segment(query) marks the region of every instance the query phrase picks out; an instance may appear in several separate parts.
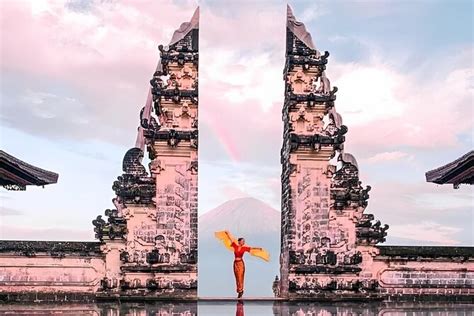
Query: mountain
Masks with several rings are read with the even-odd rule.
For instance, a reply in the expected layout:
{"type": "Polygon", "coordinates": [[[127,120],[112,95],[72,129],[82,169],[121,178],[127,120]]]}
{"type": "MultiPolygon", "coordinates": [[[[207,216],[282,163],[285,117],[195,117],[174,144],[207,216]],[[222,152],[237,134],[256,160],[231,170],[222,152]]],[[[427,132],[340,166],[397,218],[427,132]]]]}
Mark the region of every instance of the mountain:
{"type": "Polygon", "coordinates": [[[233,273],[233,253],[227,250],[214,236],[214,231],[228,230],[236,237],[245,237],[247,245],[266,248],[270,253],[272,259],[268,263],[245,253],[244,260],[246,264],[245,291],[245,296],[273,296],[271,287],[274,279],[279,273],[280,227],[280,212],[260,200],[253,198],[241,198],[228,201],[204,214],[199,217],[199,296],[235,296],[235,281],[233,273]]]}
{"type": "Polygon", "coordinates": [[[269,205],[257,199],[248,197],[250,198],[240,198],[228,201],[199,217],[199,238],[203,238],[213,236],[215,231],[227,229],[233,233],[235,237],[240,236],[260,234],[266,235],[280,231],[280,213],[269,205]]]}

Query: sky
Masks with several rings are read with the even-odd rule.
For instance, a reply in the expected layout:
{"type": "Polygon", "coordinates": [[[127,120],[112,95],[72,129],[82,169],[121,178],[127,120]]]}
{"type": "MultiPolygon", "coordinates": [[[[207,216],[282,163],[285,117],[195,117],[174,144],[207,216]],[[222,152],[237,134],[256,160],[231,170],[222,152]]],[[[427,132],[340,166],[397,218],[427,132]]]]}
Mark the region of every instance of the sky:
{"type": "MultiPolygon", "coordinates": [[[[24,192],[0,191],[0,239],[38,239],[93,240],[91,220],[112,206],[112,182],[120,175],[123,154],[134,145],[140,109],[145,103],[150,80],[158,60],[158,44],[167,44],[181,23],[189,20],[198,4],[201,10],[200,28],[199,117],[199,214],[204,213],[230,199],[248,196],[254,197],[280,209],[280,150],[281,146],[286,2],[270,1],[102,0],[45,1],[5,0],[0,2],[1,128],[0,140],[2,149],[29,163],[59,173],[59,183],[41,188],[29,188],[24,192]]],[[[306,24],[318,49],[331,52],[326,72],[333,85],[338,87],[336,107],[348,128],[345,149],[357,158],[363,184],[372,186],[368,211],[390,226],[388,243],[411,244],[474,245],[474,195],[472,187],[464,186],[457,190],[449,185],[439,186],[425,181],[425,172],[450,162],[473,148],[473,94],[474,86],[472,1],[400,1],[289,1],[298,19],[306,24]]]]}

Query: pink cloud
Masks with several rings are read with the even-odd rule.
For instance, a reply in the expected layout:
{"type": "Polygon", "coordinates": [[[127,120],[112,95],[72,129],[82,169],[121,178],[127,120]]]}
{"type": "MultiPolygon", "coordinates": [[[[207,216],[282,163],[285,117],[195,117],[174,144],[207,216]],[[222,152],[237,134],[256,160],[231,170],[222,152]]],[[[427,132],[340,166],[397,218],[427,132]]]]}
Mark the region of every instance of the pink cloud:
{"type": "Polygon", "coordinates": [[[227,185],[223,187],[222,192],[225,194],[226,200],[230,200],[238,198],[247,197],[249,197],[249,194],[234,186],[228,185],[227,185]]]}
{"type": "MultiPolygon", "coordinates": [[[[339,64],[329,67],[328,73],[330,76],[332,67],[336,67],[332,82],[339,87],[338,100],[335,105],[349,127],[348,140],[350,146],[372,150],[382,150],[387,147],[406,146],[418,149],[430,149],[438,147],[454,147],[458,145],[458,135],[462,133],[469,133],[473,127],[472,113],[473,91],[471,83],[473,76],[473,71],[467,61],[455,68],[447,69],[446,65],[440,65],[448,71],[444,76],[422,79],[414,74],[404,74],[390,66],[375,61],[367,65],[339,64]]],[[[462,60],[466,52],[462,52],[453,59],[462,60]]]]}
{"type": "MultiPolygon", "coordinates": [[[[38,1],[9,1],[2,4],[2,26],[0,35],[2,39],[1,69],[38,75],[34,78],[55,79],[73,87],[81,98],[78,102],[85,105],[84,111],[98,120],[91,120],[94,126],[84,126],[84,130],[106,124],[109,130],[121,133],[133,133],[137,123],[137,114],[146,97],[146,88],[158,58],[157,43],[167,43],[179,22],[188,20],[196,6],[196,1],[189,1],[179,5],[170,0],[158,1],[95,2],[89,9],[80,12],[67,9],[62,3],[38,1]]],[[[202,121],[216,131],[233,159],[243,159],[248,150],[268,141],[267,135],[275,142],[280,142],[281,128],[280,114],[283,88],[281,72],[283,66],[284,32],[284,4],[234,3],[233,15],[226,15],[217,7],[203,6],[201,24],[201,78],[202,121]],[[258,127],[261,138],[252,141],[249,127],[258,127]],[[248,144],[241,144],[243,138],[248,144]]],[[[473,75],[468,64],[451,70],[442,78],[422,80],[385,64],[375,61],[368,64],[343,64],[333,60],[328,67],[328,75],[339,88],[337,107],[349,128],[348,145],[380,151],[387,146],[407,146],[421,148],[457,145],[457,135],[472,128],[471,114],[472,88],[469,83],[473,75]]],[[[102,133],[114,134],[103,127],[102,133]]],[[[49,91],[32,91],[41,94],[49,91]]]]}
{"type": "Polygon", "coordinates": [[[229,1],[221,4],[216,2],[212,5],[201,4],[201,13],[200,30],[202,30],[201,40],[201,47],[209,47],[213,48],[220,47],[232,48],[234,50],[245,49],[249,50],[264,49],[268,49],[282,44],[285,37],[285,31],[284,24],[286,11],[286,6],[284,2],[254,1],[229,1]]]}
{"type": "MultiPolygon", "coordinates": [[[[148,83],[158,59],[157,44],[167,44],[172,33],[182,21],[187,21],[196,7],[196,1],[187,1],[178,5],[174,0],[151,1],[94,2],[83,11],[69,10],[63,3],[42,1],[9,1],[2,4],[2,26],[0,35],[3,41],[1,64],[2,69],[29,76],[27,80],[55,80],[73,91],[78,98],[75,104],[80,105],[83,118],[74,135],[88,138],[92,135],[116,142],[123,142],[125,135],[133,134],[136,128],[139,110],[145,100],[148,83]]],[[[277,79],[278,87],[267,97],[275,77],[279,79],[283,62],[280,53],[284,46],[284,4],[267,5],[238,3],[232,16],[225,16],[218,6],[204,6],[201,10],[201,63],[208,66],[200,68],[201,100],[206,101],[205,91],[213,91],[208,100],[212,102],[226,102],[235,98],[239,102],[253,102],[252,108],[258,111],[261,105],[268,109],[281,95],[282,81],[277,79]],[[223,60],[215,66],[217,57],[225,56],[224,51],[231,51],[230,60],[223,60]],[[257,53],[245,57],[239,53],[239,47],[243,50],[252,50],[257,53]],[[279,61],[276,63],[272,52],[277,53],[279,61]],[[277,63],[278,67],[267,67],[277,63]]],[[[215,116],[224,115],[234,118],[239,109],[222,114],[222,108],[209,106],[209,125],[221,139],[232,158],[239,160],[243,151],[237,144],[241,139],[224,120],[215,116]]],[[[23,93],[38,95],[52,95],[40,83],[32,82],[33,87],[23,93]]],[[[46,121],[53,135],[66,135],[69,129],[46,121]],[[56,125],[61,131],[53,132],[56,125]]],[[[40,133],[44,128],[29,124],[26,128],[29,132],[40,133]]],[[[12,119],[11,123],[20,129],[23,124],[12,119]]],[[[51,118],[59,116],[57,106],[51,114],[51,118]]],[[[203,108],[202,120],[206,120],[206,104],[203,108]]],[[[24,108],[26,112],[33,113],[34,109],[24,108]]],[[[251,110],[249,105],[244,111],[251,110]]]]}
{"type": "Polygon", "coordinates": [[[414,157],[404,152],[396,151],[392,151],[394,152],[386,152],[378,153],[375,155],[367,159],[367,162],[372,163],[376,163],[390,161],[405,159],[408,160],[412,160],[414,157]]]}
{"type": "MultiPolygon", "coordinates": [[[[146,65],[150,72],[154,69],[149,66],[156,62],[158,53],[156,47],[159,42],[167,43],[174,29],[180,25],[175,21],[187,21],[196,7],[192,2],[179,7],[172,1],[142,1],[138,2],[124,1],[113,3],[94,3],[91,10],[87,12],[78,12],[69,10],[60,2],[50,2],[41,10],[34,10],[35,2],[17,1],[7,1],[3,6],[1,37],[6,44],[2,49],[2,66],[32,72],[38,72],[43,75],[54,75],[75,81],[78,72],[84,74],[97,67],[112,70],[118,66],[137,65],[146,65]],[[157,25],[156,20],[161,21],[157,25]],[[35,54],[33,59],[31,52],[35,54]]],[[[96,79],[91,76],[89,80],[96,79]]]]}
{"type": "MultiPolygon", "coordinates": [[[[89,138],[93,134],[105,141],[122,142],[127,139],[124,135],[132,135],[136,129],[139,110],[145,101],[148,86],[159,56],[157,45],[161,43],[168,44],[172,33],[182,21],[188,21],[197,5],[191,1],[178,6],[173,0],[155,1],[94,2],[89,10],[78,12],[69,10],[60,2],[31,1],[8,1],[2,3],[2,16],[0,35],[2,39],[1,54],[1,70],[20,77],[24,88],[35,94],[49,94],[47,83],[63,88],[63,92],[78,97],[78,103],[84,105],[84,110],[91,119],[89,123],[84,124],[75,132],[69,133],[70,122],[64,122],[64,125],[54,124],[47,120],[41,121],[53,132],[57,126],[56,135],[78,136],[83,129],[82,138],[89,138]],[[95,133],[88,133],[93,128],[95,133]]],[[[11,124],[21,129],[23,123],[20,119],[22,112],[15,117],[10,118],[11,124]]],[[[23,127],[29,132],[41,134],[45,126],[41,127],[38,121],[36,130],[31,130],[31,126],[23,127]]],[[[75,117],[74,109],[70,108],[70,117],[75,117]]],[[[24,108],[26,116],[32,111],[24,108]]]]}
{"type": "Polygon", "coordinates": [[[390,225],[388,232],[389,237],[405,238],[441,244],[458,244],[461,233],[468,235],[468,227],[462,227],[459,223],[473,219],[469,211],[472,207],[472,193],[469,187],[461,187],[458,191],[447,185],[440,186],[425,182],[421,173],[419,181],[394,181],[390,180],[372,181],[368,184],[372,186],[367,212],[375,214],[375,218],[390,225]],[[439,227],[440,234],[435,233],[439,227]]]}
{"type": "MultiPolygon", "coordinates": [[[[414,75],[401,73],[391,67],[374,63],[356,65],[333,62],[328,68],[328,76],[332,78],[332,83],[340,88],[336,108],[350,129],[347,135],[347,148],[355,148],[369,156],[368,163],[403,159],[413,160],[415,156],[395,149],[405,147],[417,150],[431,150],[438,147],[454,147],[458,145],[458,135],[472,130],[471,109],[472,89],[469,84],[472,73],[466,68],[452,69],[442,80],[428,80],[419,83],[414,75]],[[330,76],[333,68],[334,75],[330,76]]],[[[281,71],[282,64],[278,61],[269,59],[262,65],[258,65],[258,57],[236,68],[233,60],[215,63],[212,69],[218,74],[226,74],[226,76],[214,76],[208,73],[208,69],[201,70],[206,81],[201,93],[204,106],[202,110],[201,120],[222,133],[223,140],[234,159],[256,158],[251,154],[252,149],[259,151],[260,146],[273,151],[267,155],[278,155],[273,146],[266,146],[265,142],[281,143],[281,110],[283,98],[280,93],[283,89],[281,78],[275,74],[281,71]],[[260,66],[273,76],[269,79],[260,77],[260,66]],[[238,98],[230,98],[229,95],[238,95],[238,98]],[[232,77],[232,84],[226,81],[232,77]],[[258,94],[244,93],[258,91],[258,94]]]]}
{"type": "Polygon", "coordinates": [[[57,240],[80,241],[94,241],[94,234],[92,229],[86,230],[76,230],[57,228],[50,227],[48,228],[37,228],[18,226],[14,226],[2,225],[0,232],[0,239],[19,240],[57,240]]]}
{"type": "Polygon", "coordinates": [[[425,242],[433,243],[443,245],[450,245],[450,246],[459,244],[459,242],[454,235],[458,233],[463,230],[460,228],[443,225],[430,221],[424,221],[420,223],[399,225],[390,228],[389,233],[391,237],[395,237],[420,241],[425,242]]]}

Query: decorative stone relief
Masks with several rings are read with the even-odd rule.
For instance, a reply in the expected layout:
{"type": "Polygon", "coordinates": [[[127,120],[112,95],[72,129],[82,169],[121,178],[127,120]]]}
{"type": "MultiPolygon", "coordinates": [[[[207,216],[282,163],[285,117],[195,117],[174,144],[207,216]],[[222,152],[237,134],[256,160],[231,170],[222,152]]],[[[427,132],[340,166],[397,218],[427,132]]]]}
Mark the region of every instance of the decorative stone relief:
{"type": "Polygon", "coordinates": [[[288,81],[291,86],[292,90],[293,93],[298,94],[308,93],[313,91],[312,86],[312,78],[309,76],[304,72],[300,70],[299,70],[294,73],[288,76],[288,81]]]}
{"type": "Polygon", "coordinates": [[[197,76],[195,72],[193,70],[191,66],[185,65],[181,70],[176,76],[177,81],[179,89],[188,90],[194,89],[197,85],[197,76]]]}

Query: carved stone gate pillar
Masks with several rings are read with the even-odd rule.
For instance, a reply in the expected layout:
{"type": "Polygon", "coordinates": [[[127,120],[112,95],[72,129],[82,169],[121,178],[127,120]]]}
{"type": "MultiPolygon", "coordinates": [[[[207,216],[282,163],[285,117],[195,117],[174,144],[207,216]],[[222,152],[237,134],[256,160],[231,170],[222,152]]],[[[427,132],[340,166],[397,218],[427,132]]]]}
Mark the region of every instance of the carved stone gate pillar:
{"type": "Polygon", "coordinates": [[[375,290],[376,283],[372,275],[364,274],[364,263],[369,262],[376,251],[375,243],[384,240],[386,227],[370,223],[374,216],[362,214],[367,204],[369,187],[363,189],[358,177],[358,166],[353,156],[344,152],[345,135],[348,129],[342,123],[341,116],[336,112],[334,103],[337,88],[331,88],[329,79],[325,75],[328,53],[321,54],[314,46],[311,36],[302,23],[297,21],[288,6],[287,29],[286,62],[284,71],[285,89],[285,100],[283,110],[284,134],[281,154],[282,172],[282,204],[280,296],[289,298],[320,297],[330,297],[336,295],[355,296],[375,290]]]}
{"type": "Polygon", "coordinates": [[[130,149],[124,157],[123,168],[124,174],[118,178],[113,187],[117,195],[115,201],[116,209],[106,211],[108,223],[99,216],[94,222],[97,238],[104,242],[102,248],[107,254],[106,261],[107,271],[102,288],[103,295],[138,296],[155,296],[161,298],[197,298],[197,228],[198,120],[198,62],[199,8],[193,16],[190,22],[183,23],[174,33],[169,46],[159,45],[160,59],[152,79],[149,97],[146,105],[140,113],[140,125],[137,147],[130,149]],[[148,170],[142,165],[145,146],[150,160],[148,170]]]}

